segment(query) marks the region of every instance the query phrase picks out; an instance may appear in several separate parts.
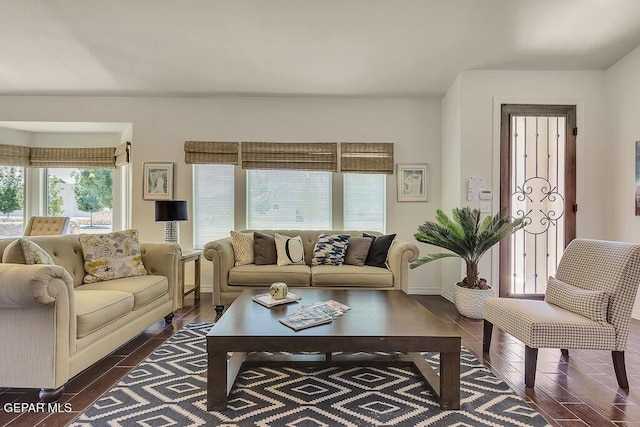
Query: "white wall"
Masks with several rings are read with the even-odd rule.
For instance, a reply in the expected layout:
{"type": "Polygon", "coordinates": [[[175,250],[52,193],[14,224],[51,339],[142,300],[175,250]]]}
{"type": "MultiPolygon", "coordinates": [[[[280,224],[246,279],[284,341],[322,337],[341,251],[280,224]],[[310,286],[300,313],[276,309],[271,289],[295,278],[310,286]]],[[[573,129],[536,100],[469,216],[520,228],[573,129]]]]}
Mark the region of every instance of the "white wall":
{"type": "MultiPolygon", "coordinates": [[[[602,167],[610,176],[610,202],[606,207],[606,223],[609,228],[609,237],[613,240],[640,242],[640,217],[635,215],[635,141],[640,141],[640,71],[640,46],[615,64],[605,72],[605,83],[607,98],[609,127],[605,145],[611,154],[610,162],[602,167]]],[[[633,317],[640,319],[640,297],[637,297],[633,317]]]]}
{"type": "MultiPolygon", "coordinates": [[[[606,142],[606,112],[604,90],[604,73],[591,71],[511,71],[476,70],[463,72],[447,94],[447,98],[461,99],[461,131],[460,176],[452,179],[460,185],[454,190],[458,197],[458,203],[462,206],[478,207],[478,202],[466,200],[467,181],[470,176],[486,177],[488,186],[493,190],[492,213],[498,212],[499,204],[499,141],[500,103],[558,104],[577,104],[577,119],[579,131],[577,142],[577,202],[579,206],[577,217],[577,235],[581,237],[606,238],[607,234],[606,218],[609,200],[609,173],[604,166],[609,164],[610,154],[606,142]]],[[[481,273],[489,282],[497,284],[498,270],[498,245],[492,252],[484,257],[480,265],[481,273]]],[[[442,282],[443,295],[450,298],[454,283],[442,282]]],[[[442,276],[460,277],[459,264],[446,268],[453,269],[451,274],[443,271],[442,276]]],[[[443,117],[443,122],[457,122],[457,111],[447,109],[443,114],[453,114],[454,118],[443,117]]]]}
{"type": "MultiPolygon", "coordinates": [[[[396,232],[400,239],[414,241],[413,234],[417,226],[434,215],[435,208],[440,206],[440,99],[434,99],[246,98],[187,98],[61,97],[1,96],[0,101],[0,120],[15,121],[127,122],[132,124],[132,227],[139,228],[142,241],[162,241],[164,224],[153,221],[154,201],[142,201],[142,162],[175,162],[174,198],[191,200],[192,186],[192,168],[184,163],[183,145],[185,140],[207,140],[328,141],[376,141],[395,142],[395,163],[430,163],[430,202],[396,202],[395,192],[389,195],[394,201],[387,228],[389,232],[396,232]]],[[[427,270],[417,269],[411,271],[409,281],[413,293],[437,288],[439,277],[431,277],[427,270]]],[[[181,223],[181,245],[186,248],[192,247],[192,233],[191,222],[181,223]]],[[[211,290],[211,263],[205,262],[203,276],[203,289],[211,290]]],[[[395,184],[387,187],[395,189],[395,184]]]]}

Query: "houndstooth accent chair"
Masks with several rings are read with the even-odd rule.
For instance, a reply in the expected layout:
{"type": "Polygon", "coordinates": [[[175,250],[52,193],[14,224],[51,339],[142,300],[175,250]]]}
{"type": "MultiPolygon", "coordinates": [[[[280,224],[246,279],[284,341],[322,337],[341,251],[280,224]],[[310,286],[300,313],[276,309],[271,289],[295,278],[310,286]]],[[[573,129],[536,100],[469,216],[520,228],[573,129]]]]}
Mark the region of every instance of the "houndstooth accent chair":
{"type": "MultiPolygon", "coordinates": [[[[623,389],[629,389],[624,357],[629,331],[629,322],[640,280],[640,245],[630,243],[583,239],[575,239],[567,246],[557,269],[556,279],[581,290],[606,292],[608,297],[608,307],[605,321],[599,322],[546,301],[523,299],[491,298],[486,301],[484,307],[484,323],[483,352],[489,353],[493,325],[525,343],[525,387],[534,387],[538,348],[560,348],[563,355],[568,356],[568,349],[612,350],[613,366],[619,386],[623,389]]],[[[581,306],[573,301],[572,306],[581,306]]]]}

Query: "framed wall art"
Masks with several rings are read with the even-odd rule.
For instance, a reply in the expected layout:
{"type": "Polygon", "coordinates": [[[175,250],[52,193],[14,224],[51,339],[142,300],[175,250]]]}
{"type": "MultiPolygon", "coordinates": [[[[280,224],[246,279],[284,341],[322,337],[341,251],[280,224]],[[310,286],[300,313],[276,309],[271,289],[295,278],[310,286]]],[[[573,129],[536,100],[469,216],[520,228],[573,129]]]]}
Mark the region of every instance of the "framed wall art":
{"type": "Polygon", "coordinates": [[[397,164],[397,200],[400,202],[423,202],[428,201],[428,164],[397,164]]]}
{"type": "Polygon", "coordinates": [[[143,165],[143,200],[169,200],[173,198],[173,162],[145,162],[143,165]]]}

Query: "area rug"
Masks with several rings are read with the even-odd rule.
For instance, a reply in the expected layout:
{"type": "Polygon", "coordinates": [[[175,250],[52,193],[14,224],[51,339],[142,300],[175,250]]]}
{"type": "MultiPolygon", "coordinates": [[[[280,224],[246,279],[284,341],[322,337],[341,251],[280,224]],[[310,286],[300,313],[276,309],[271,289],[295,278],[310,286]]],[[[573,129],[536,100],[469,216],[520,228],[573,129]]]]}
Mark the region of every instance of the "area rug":
{"type": "MultiPolygon", "coordinates": [[[[296,367],[257,367],[243,368],[229,397],[228,410],[206,412],[206,334],[212,323],[188,324],[170,338],[145,360],[72,422],[71,426],[343,426],[397,425],[402,426],[547,426],[545,419],[488,370],[470,353],[463,349],[461,356],[461,410],[445,411],[440,409],[432,394],[413,368],[409,366],[304,368],[296,367]]],[[[424,353],[425,358],[438,369],[438,353],[424,353]]]]}

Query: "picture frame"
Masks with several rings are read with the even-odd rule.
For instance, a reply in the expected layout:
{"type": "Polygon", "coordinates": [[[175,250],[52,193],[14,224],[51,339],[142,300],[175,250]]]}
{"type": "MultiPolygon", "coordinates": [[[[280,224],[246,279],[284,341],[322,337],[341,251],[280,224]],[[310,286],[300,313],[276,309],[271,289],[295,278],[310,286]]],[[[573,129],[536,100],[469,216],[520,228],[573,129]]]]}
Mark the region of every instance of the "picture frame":
{"type": "Polygon", "coordinates": [[[428,201],[428,187],[429,183],[428,174],[428,164],[397,164],[397,198],[398,202],[424,202],[428,201]]]}
{"type": "Polygon", "coordinates": [[[145,162],[143,165],[143,200],[171,200],[173,197],[173,169],[174,163],[170,162],[145,162]]]}

